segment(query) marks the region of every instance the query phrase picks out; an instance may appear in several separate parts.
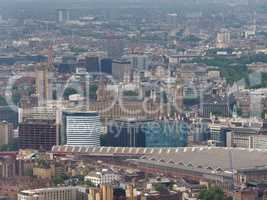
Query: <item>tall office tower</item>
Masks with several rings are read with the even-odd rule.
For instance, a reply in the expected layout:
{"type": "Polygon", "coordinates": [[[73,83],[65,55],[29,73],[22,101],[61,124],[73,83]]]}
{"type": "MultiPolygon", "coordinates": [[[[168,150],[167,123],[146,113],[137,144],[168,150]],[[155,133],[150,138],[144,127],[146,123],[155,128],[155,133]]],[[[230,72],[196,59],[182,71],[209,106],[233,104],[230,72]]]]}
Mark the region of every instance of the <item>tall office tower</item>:
{"type": "Polygon", "coordinates": [[[57,145],[57,136],[59,131],[59,127],[55,122],[54,120],[27,120],[19,124],[19,138],[20,148],[25,149],[49,150],[51,150],[54,145],[57,145]]]}
{"type": "Polygon", "coordinates": [[[78,66],[82,68],[86,68],[87,70],[87,72],[100,72],[101,68],[101,60],[105,58],[107,58],[107,53],[104,51],[91,51],[93,52],[89,52],[83,57],[79,58],[78,65],[78,66]]]}
{"type": "Polygon", "coordinates": [[[89,74],[85,68],[76,68],[76,71],[73,77],[74,77],[69,84],[68,88],[69,87],[70,87],[74,89],[83,97],[89,97],[89,74]]]}
{"type": "Polygon", "coordinates": [[[231,43],[231,35],[229,31],[225,29],[221,30],[218,34],[217,32],[216,44],[216,47],[219,48],[229,48],[231,43]]]}
{"type": "Polygon", "coordinates": [[[113,60],[112,67],[112,74],[114,79],[121,81],[122,81],[126,72],[127,74],[130,70],[130,68],[131,62],[129,60],[125,59],[120,59],[116,60],[113,60]]]}
{"type": "Polygon", "coordinates": [[[89,111],[64,111],[62,114],[63,125],[61,137],[61,143],[64,144],[76,146],[100,146],[100,140],[101,126],[100,117],[98,113],[89,111]]]}
{"type": "Polygon", "coordinates": [[[172,28],[176,28],[178,24],[178,15],[175,13],[171,13],[167,14],[167,24],[172,28]]]}
{"type": "Polygon", "coordinates": [[[125,120],[119,120],[112,122],[109,126],[108,124],[108,129],[107,138],[108,146],[123,147],[145,147],[145,133],[143,129],[142,128],[143,124],[147,122],[147,121],[132,119],[129,118],[125,120]]]}
{"type": "Polygon", "coordinates": [[[141,70],[148,69],[149,65],[151,64],[151,60],[148,55],[142,54],[131,54],[123,56],[123,58],[128,59],[131,63],[131,68],[134,69],[141,70]]]}
{"type": "Polygon", "coordinates": [[[99,57],[95,56],[89,56],[85,58],[86,66],[87,71],[90,72],[98,72],[99,70],[99,57]]]}
{"type": "Polygon", "coordinates": [[[38,97],[38,104],[41,105],[42,105],[47,102],[47,101],[52,99],[52,83],[53,73],[49,71],[49,65],[45,63],[41,63],[37,68],[36,73],[36,93],[38,97]]]}
{"type": "Polygon", "coordinates": [[[143,125],[143,129],[145,133],[146,147],[183,147],[187,146],[188,142],[189,129],[188,125],[185,121],[181,120],[160,120],[158,121],[154,121],[143,125]]]}
{"type": "Polygon", "coordinates": [[[11,141],[13,137],[13,125],[5,121],[1,121],[3,122],[0,122],[0,146],[9,144],[11,141]]]}
{"type": "Polygon", "coordinates": [[[105,59],[101,59],[100,63],[101,63],[100,67],[101,65],[100,72],[107,74],[110,74],[111,76],[112,72],[112,59],[108,58],[103,58],[105,59]]]}
{"type": "Polygon", "coordinates": [[[70,19],[70,11],[66,9],[59,9],[57,10],[58,18],[58,22],[62,23],[63,22],[69,21],[70,19]]]}

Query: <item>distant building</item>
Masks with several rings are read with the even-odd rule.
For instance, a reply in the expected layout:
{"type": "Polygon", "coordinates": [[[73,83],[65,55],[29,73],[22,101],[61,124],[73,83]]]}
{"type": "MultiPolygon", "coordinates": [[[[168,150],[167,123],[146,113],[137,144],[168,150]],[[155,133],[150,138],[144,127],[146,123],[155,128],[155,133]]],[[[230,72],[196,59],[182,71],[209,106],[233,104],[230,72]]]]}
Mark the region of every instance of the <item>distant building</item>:
{"type": "Polygon", "coordinates": [[[44,188],[40,189],[28,190],[21,191],[18,195],[18,200],[78,200],[77,197],[77,196],[79,189],[76,187],[60,187],[56,188],[44,188]]]}
{"type": "MultiPolygon", "coordinates": [[[[115,105],[111,108],[110,109],[110,105],[112,105],[112,101],[107,99],[105,101],[101,101],[94,103],[89,104],[91,110],[98,112],[101,112],[101,120],[104,121],[115,120],[127,118],[131,118],[142,119],[146,118],[151,119],[158,119],[162,117],[167,116],[167,105],[164,104],[161,108],[159,103],[150,101],[144,103],[144,101],[139,99],[134,100],[130,100],[122,102],[122,104],[118,103],[114,104],[115,105]]],[[[110,97],[115,96],[113,92],[108,92],[106,97],[110,97]]],[[[103,99],[102,97],[98,100],[103,99]]]]}
{"type": "Polygon", "coordinates": [[[0,121],[6,121],[13,124],[15,126],[17,126],[18,122],[18,113],[13,110],[7,106],[5,107],[0,107],[0,121]]]}
{"type": "Polygon", "coordinates": [[[85,66],[88,72],[98,72],[99,70],[99,57],[95,56],[89,56],[91,57],[87,57],[85,58],[85,62],[86,66],[85,66]]]}
{"type": "Polygon", "coordinates": [[[149,123],[146,123],[143,127],[144,132],[145,130],[145,135],[146,147],[183,147],[187,146],[188,138],[189,128],[185,122],[184,121],[170,120],[164,120],[160,121],[157,121],[149,123]]]}
{"type": "Polygon", "coordinates": [[[108,172],[92,172],[85,176],[84,180],[86,181],[90,181],[92,183],[96,186],[103,184],[112,184],[121,180],[121,176],[120,175],[108,172]]]}
{"type": "Polygon", "coordinates": [[[230,130],[229,128],[219,124],[211,124],[209,125],[210,133],[210,140],[215,142],[216,146],[221,146],[225,147],[226,145],[226,140],[227,132],[231,131],[230,130]]]}
{"type": "Polygon", "coordinates": [[[8,145],[11,141],[13,138],[13,126],[12,124],[5,121],[1,121],[3,122],[0,122],[0,146],[4,145],[8,145]]]}
{"type": "Polygon", "coordinates": [[[3,178],[3,179],[15,177],[16,175],[16,159],[14,157],[8,156],[1,156],[0,159],[0,179],[3,178]]]}
{"type": "Polygon", "coordinates": [[[208,118],[209,117],[212,115],[225,117],[229,117],[231,114],[232,101],[231,97],[226,96],[220,97],[222,96],[205,96],[203,100],[203,102],[201,102],[201,116],[204,117],[208,118]]]}
{"type": "Polygon", "coordinates": [[[52,79],[53,75],[52,72],[49,72],[49,67],[45,62],[44,64],[40,64],[40,66],[38,66],[38,68],[35,73],[36,73],[36,82],[35,80],[36,86],[36,93],[38,97],[38,103],[39,105],[43,105],[47,101],[52,99],[52,79]]]}
{"type": "Polygon", "coordinates": [[[176,28],[178,24],[178,15],[175,13],[168,13],[167,16],[167,23],[170,27],[171,25],[171,28],[176,28]]]}
{"type": "Polygon", "coordinates": [[[78,146],[100,146],[100,138],[101,126],[100,117],[98,113],[96,112],[85,111],[81,112],[69,111],[64,111],[62,115],[63,115],[63,124],[61,138],[61,143],[64,144],[78,146]]]}
{"type": "Polygon", "coordinates": [[[65,22],[70,20],[70,11],[66,9],[59,9],[57,10],[58,18],[58,22],[61,23],[65,22]]]}
{"type": "Polygon", "coordinates": [[[100,189],[100,193],[102,198],[100,199],[105,200],[115,200],[126,199],[126,194],[124,189],[110,185],[101,185],[100,189]]]}
{"type": "Polygon", "coordinates": [[[19,140],[20,148],[25,149],[31,149],[46,150],[50,151],[53,146],[57,144],[58,144],[58,139],[59,127],[55,122],[54,120],[28,120],[19,124],[19,140]]]}
{"type": "Polygon", "coordinates": [[[108,145],[108,146],[125,147],[145,147],[145,132],[142,128],[143,124],[147,122],[147,121],[132,119],[129,118],[125,120],[118,120],[114,121],[108,125],[107,141],[108,145]]]}
{"type": "Polygon", "coordinates": [[[151,61],[148,55],[142,54],[130,54],[122,57],[130,61],[131,63],[131,68],[134,69],[141,70],[148,69],[148,68],[151,63],[151,61]]]}
{"type": "Polygon", "coordinates": [[[145,120],[130,119],[126,120],[119,120],[115,121],[108,126],[108,146],[129,147],[183,147],[187,145],[187,138],[189,130],[186,123],[177,121],[159,121],[145,120]]]}
{"type": "Polygon", "coordinates": [[[111,76],[112,72],[112,59],[107,58],[101,59],[100,63],[101,63],[100,67],[101,66],[100,72],[107,74],[110,74],[111,76]]]}
{"type": "Polygon", "coordinates": [[[100,188],[96,188],[90,187],[91,188],[77,187],[66,187],[48,188],[44,188],[29,190],[24,190],[18,193],[18,200],[117,200],[126,199],[126,197],[125,190],[121,188],[115,186],[109,185],[101,185],[100,188]]]}
{"type": "Polygon", "coordinates": [[[216,43],[216,47],[219,48],[229,48],[231,43],[231,36],[229,31],[227,30],[223,30],[218,33],[217,34],[216,43]]]}
{"type": "Polygon", "coordinates": [[[92,72],[90,73],[96,72],[100,72],[101,70],[101,60],[107,58],[107,53],[103,51],[94,51],[86,54],[83,58],[79,59],[78,64],[79,67],[86,68],[87,70],[87,72],[92,72]]]}
{"type": "Polygon", "coordinates": [[[113,60],[112,67],[112,72],[113,78],[121,81],[123,80],[124,74],[130,70],[131,62],[128,60],[124,59],[121,59],[117,60],[113,60]]]}
{"type": "Polygon", "coordinates": [[[245,190],[237,191],[234,193],[234,199],[237,200],[257,200],[258,198],[258,192],[256,190],[250,189],[243,189],[245,190]]]}
{"type": "Polygon", "coordinates": [[[232,128],[232,130],[231,131],[227,133],[227,146],[230,147],[250,148],[252,149],[256,148],[257,149],[266,149],[267,147],[267,137],[266,133],[261,133],[259,128],[247,127],[242,127],[238,128],[232,128]]]}

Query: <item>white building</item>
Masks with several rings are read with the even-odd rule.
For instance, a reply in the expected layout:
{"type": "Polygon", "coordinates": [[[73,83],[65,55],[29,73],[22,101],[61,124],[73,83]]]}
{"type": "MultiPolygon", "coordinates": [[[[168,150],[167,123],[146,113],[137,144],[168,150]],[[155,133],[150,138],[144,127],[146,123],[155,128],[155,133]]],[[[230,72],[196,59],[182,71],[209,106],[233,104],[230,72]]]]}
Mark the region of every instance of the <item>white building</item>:
{"type": "Polygon", "coordinates": [[[222,30],[218,33],[217,34],[216,43],[216,47],[219,48],[228,48],[230,46],[231,42],[231,36],[229,31],[227,30],[222,30]]]}
{"type": "Polygon", "coordinates": [[[101,184],[110,184],[117,181],[120,181],[121,178],[120,175],[112,173],[98,172],[93,172],[91,173],[86,176],[85,176],[84,180],[86,181],[90,181],[92,183],[96,186],[100,185],[101,184]]]}
{"type": "Polygon", "coordinates": [[[18,195],[18,200],[77,200],[77,194],[79,190],[79,188],[77,187],[61,187],[57,188],[45,188],[39,189],[27,190],[21,191],[18,195]]]}
{"type": "Polygon", "coordinates": [[[68,144],[66,145],[79,146],[100,146],[100,140],[101,126],[100,117],[98,113],[96,112],[89,112],[91,111],[85,112],[74,112],[64,111],[63,114],[63,130],[62,134],[63,140],[62,142],[68,144]]]}

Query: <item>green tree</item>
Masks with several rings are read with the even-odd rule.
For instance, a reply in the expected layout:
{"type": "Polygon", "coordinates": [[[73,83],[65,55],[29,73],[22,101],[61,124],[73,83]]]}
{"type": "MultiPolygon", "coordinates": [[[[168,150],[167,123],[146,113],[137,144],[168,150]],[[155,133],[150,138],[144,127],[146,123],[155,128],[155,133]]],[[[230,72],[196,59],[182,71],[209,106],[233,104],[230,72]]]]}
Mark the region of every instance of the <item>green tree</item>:
{"type": "Polygon", "coordinates": [[[4,145],[0,146],[0,151],[18,151],[19,148],[18,141],[17,139],[13,139],[8,145],[4,145]]]}
{"type": "Polygon", "coordinates": [[[160,183],[156,183],[154,186],[155,191],[159,192],[161,194],[165,194],[169,193],[169,191],[168,187],[164,184],[160,183]]]}
{"type": "Polygon", "coordinates": [[[5,98],[2,96],[0,96],[0,106],[6,106],[7,104],[5,98]]]}
{"type": "Polygon", "coordinates": [[[138,96],[138,93],[136,91],[132,91],[128,90],[127,91],[123,91],[123,96],[138,96]]]}
{"type": "Polygon", "coordinates": [[[100,140],[101,146],[107,146],[108,145],[107,141],[108,139],[107,138],[107,134],[101,134],[100,136],[100,140]]]}
{"type": "Polygon", "coordinates": [[[69,87],[67,88],[66,88],[63,95],[64,99],[68,99],[69,96],[75,94],[77,94],[77,91],[74,89],[69,87]]]}
{"type": "Polygon", "coordinates": [[[233,198],[225,197],[223,190],[217,187],[213,187],[211,188],[202,190],[200,193],[199,198],[201,200],[230,200],[233,198]]]}
{"type": "Polygon", "coordinates": [[[33,175],[33,170],[31,169],[26,169],[25,174],[25,176],[29,176],[32,177],[33,175]]]}
{"type": "Polygon", "coordinates": [[[64,183],[64,181],[69,177],[62,175],[60,176],[56,176],[52,178],[52,182],[54,186],[56,186],[64,183]]]}
{"type": "Polygon", "coordinates": [[[94,187],[95,186],[91,181],[87,180],[83,182],[85,183],[82,185],[86,185],[88,187],[94,187]]]}
{"type": "Polygon", "coordinates": [[[98,86],[96,84],[92,84],[91,86],[90,84],[89,90],[89,94],[90,98],[96,98],[97,94],[97,92],[98,86]]]}

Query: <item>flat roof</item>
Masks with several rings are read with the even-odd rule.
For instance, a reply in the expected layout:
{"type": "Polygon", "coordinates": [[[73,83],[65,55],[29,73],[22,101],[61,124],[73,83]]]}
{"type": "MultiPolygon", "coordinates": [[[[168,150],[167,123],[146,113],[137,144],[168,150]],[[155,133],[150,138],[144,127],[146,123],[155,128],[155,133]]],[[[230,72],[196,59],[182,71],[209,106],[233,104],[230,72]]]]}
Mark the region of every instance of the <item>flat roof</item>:
{"type": "Polygon", "coordinates": [[[127,156],[131,155],[140,157],[136,161],[148,162],[152,164],[158,165],[167,164],[178,168],[183,167],[183,168],[203,170],[212,172],[225,173],[229,174],[237,170],[254,169],[258,170],[267,169],[267,150],[256,149],[234,148],[212,147],[195,147],[173,148],[139,148],[117,147],[100,147],[58,146],[54,146],[52,150],[55,153],[65,153],[85,155],[92,156],[114,156],[118,155],[123,156],[127,156]]]}

